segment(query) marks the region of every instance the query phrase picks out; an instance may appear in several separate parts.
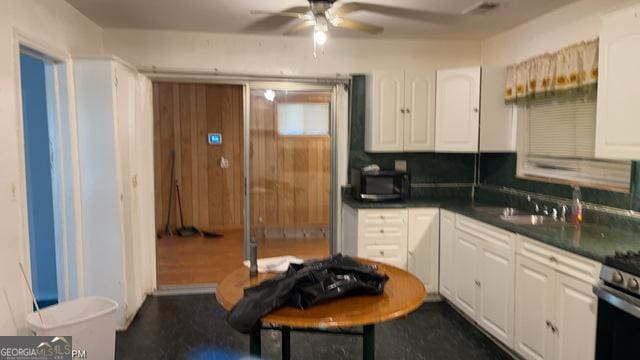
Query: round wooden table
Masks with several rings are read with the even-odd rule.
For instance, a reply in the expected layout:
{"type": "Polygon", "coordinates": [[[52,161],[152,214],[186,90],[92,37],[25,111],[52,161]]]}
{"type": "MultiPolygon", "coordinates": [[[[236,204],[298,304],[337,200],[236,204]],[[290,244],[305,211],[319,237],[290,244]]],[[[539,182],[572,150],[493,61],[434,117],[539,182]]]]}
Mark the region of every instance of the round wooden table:
{"type": "MultiPolygon", "coordinates": [[[[378,272],[386,273],[389,277],[382,295],[363,295],[346,297],[323,302],[304,310],[291,307],[284,307],[275,310],[261,319],[261,323],[250,335],[250,355],[260,357],[261,349],[260,330],[264,328],[282,330],[282,359],[290,359],[290,331],[318,332],[339,334],[358,335],[363,337],[363,359],[374,359],[374,332],[375,324],[405,316],[421,306],[426,296],[424,286],[420,280],[413,275],[397,267],[364,259],[357,259],[363,263],[378,265],[378,272]],[[363,332],[353,331],[353,327],[363,327],[363,332]]],[[[248,269],[243,266],[228,275],[219,285],[216,290],[216,297],[220,304],[228,311],[241,299],[245,288],[254,286],[265,280],[278,275],[274,273],[259,274],[257,278],[250,278],[248,269]]]]}

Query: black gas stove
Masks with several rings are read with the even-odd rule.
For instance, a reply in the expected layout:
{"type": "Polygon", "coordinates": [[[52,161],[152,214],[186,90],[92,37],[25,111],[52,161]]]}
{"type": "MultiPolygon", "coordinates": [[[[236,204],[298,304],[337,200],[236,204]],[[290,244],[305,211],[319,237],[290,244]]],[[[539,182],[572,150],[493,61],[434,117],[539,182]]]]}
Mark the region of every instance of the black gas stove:
{"type": "Polygon", "coordinates": [[[640,339],[640,252],[627,252],[625,253],[618,253],[605,259],[600,276],[600,284],[594,288],[594,292],[598,297],[598,315],[596,349],[596,360],[635,360],[640,359],[640,348],[637,343],[640,339]]]}

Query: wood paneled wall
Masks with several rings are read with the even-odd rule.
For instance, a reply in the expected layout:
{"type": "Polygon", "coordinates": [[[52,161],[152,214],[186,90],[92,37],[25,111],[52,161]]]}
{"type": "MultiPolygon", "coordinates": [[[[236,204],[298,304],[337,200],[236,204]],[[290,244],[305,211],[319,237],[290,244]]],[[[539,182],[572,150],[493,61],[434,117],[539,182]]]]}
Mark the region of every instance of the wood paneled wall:
{"type": "Polygon", "coordinates": [[[265,99],[262,91],[253,91],[251,98],[251,201],[252,227],[257,228],[302,228],[315,227],[326,228],[329,223],[329,216],[331,180],[331,152],[329,136],[280,136],[277,127],[277,102],[323,102],[330,103],[330,95],[326,93],[282,96],[278,95],[274,103],[265,99]]]}
{"type": "MultiPolygon", "coordinates": [[[[175,174],[181,190],[183,211],[186,225],[193,225],[205,230],[233,228],[243,227],[243,86],[226,85],[163,83],[153,83],[154,111],[154,154],[156,221],[156,227],[158,231],[164,230],[169,203],[169,191],[171,176],[171,150],[175,148],[175,174]],[[223,145],[209,145],[207,141],[207,133],[222,132],[223,145]],[[229,162],[229,168],[223,169],[220,165],[220,159],[223,155],[229,162]]],[[[174,229],[179,220],[174,187],[174,195],[171,222],[174,229]]]]}

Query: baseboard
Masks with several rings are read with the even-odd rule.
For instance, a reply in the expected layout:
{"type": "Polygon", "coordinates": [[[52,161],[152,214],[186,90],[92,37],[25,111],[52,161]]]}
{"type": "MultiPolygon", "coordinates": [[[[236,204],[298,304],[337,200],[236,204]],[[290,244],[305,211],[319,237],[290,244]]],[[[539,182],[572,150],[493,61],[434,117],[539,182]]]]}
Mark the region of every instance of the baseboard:
{"type": "Polygon", "coordinates": [[[214,294],[217,287],[217,283],[205,283],[203,284],[172,285],[165,285],[159,286],[157,290],[152,294],[155,296],[168,296],[187,295],[210,294],[214,294]]]}

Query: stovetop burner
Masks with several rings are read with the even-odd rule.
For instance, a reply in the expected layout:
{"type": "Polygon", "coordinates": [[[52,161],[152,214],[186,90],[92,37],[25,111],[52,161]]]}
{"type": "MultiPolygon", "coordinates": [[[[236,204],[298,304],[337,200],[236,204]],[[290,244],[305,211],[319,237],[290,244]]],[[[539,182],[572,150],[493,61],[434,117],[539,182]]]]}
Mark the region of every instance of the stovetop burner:
{"type": "Polygon", "coordinates": [[[614,256],[612,256],[605,258],[605,265],[615,268],[636,276],[640,276],[640,251],[635,252],[629,251],[625,253],[620,252],[616,252],[614,256]]]}

